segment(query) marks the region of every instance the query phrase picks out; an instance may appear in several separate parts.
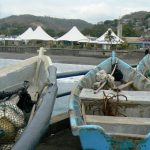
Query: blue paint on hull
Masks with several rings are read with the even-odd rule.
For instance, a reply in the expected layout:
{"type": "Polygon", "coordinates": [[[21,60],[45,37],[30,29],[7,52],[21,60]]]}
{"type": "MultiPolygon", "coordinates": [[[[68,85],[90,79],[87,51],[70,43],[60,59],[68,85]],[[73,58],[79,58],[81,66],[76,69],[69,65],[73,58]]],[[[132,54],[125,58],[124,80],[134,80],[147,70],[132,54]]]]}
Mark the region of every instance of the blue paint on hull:
{"type": "Polygon", "coordinates": [[[148,135],[146,139],[140,141],[140,143],[138,144],[134,141],[131,139],[116,139],[112,136],[110,136],[105,133],[103,128],[99,126],[95,125],[85,125],[80,127],[79,135],[82,147],[85,150],[133,150],[150,150],[150,134],[148,135]]]}
{"type": "MultiPolygon", "coordinates": [[[[84,76],[79,82],[77,86],[71,95],[70,106],[70,111],[69,109],[70,115],[70,121],[72,129],[72,131],[75,136],[79,136],[81,143],[83,149],[86,150],[150,150],[150,133],[146,136],[147,138],[140,140],[139,138],[138,140],[130,137],[124,137],[118,136],[111,134],[111,135],[104,130],[100,125],[86,125],[86,124],[83,119],[81,110],[80,105],[79,95],[82,89],[85,88],[91,88],[93,83],[95,82],[95,75],[98,71],[103,69],[104,70],[108,73],[110,73],[112,69],[112,68],[111,64],[115,62],[115,54],[113,53],[112,57],[111,57],[107,59],[101,63],[94,69],[93,69],[84,76]]],[[[122,60],[118,59],[118,67],[121,71],[122,73],[126,75],[123,80],[127,82],[129,82],[130,77],[134,77],[134,86],[138,89],[146,90],[150,91],[150,82],[143,76],[139,73],[138,73],[129,65],[122,61],[122,60]]]]}

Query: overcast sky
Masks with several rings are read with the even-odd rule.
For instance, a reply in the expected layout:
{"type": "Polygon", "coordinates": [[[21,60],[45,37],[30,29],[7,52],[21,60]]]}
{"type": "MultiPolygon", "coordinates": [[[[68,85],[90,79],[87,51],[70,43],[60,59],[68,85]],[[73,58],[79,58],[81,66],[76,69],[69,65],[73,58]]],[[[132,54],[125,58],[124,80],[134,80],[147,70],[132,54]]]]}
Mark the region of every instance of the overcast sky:
{"type": "Polygon", "coordinates": [[[41,16],[48,16],[60,18],[73,19],[82,19],[92,23],[96,23],[100,21],[103,21],[108,19],[113,20],[111,19],[116,19],[125,14],[131,13],[132,12],[144,10],[145,11],[150,11],[150,0],[0,0],[0,18],[1,18],[12,15],[29,14],[31,14],[41,16]]]}

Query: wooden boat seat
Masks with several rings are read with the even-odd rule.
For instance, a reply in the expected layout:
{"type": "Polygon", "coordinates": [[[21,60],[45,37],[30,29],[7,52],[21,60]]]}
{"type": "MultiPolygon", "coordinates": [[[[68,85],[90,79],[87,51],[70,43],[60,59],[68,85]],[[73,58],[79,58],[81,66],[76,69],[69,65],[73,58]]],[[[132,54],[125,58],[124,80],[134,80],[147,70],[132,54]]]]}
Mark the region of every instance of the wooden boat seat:
{"type": "MultiPolygon", "coordinates": [[[[119,99],[121,103],[134,104],[149,104],[150,106],[150,91],[120,91],[118,94],[121,95],[123,95],[127,97],[127,101],[126,102],[125,97],[121,96],[119,96],[119,99]]],[[[104,92],[107,95],[115,94],[116,95],[117,93],[115,91],[109,90],[101,90],[95,94],[93,89],[89,89],[83,88],[79,96],[81,101],[86,102],[95,101],[93,100],[98,101],[100,101],[104,99],[104,92]]]]}
{"type": "Polygon", "coordinates": [[[85,115],[84,118],[86,122],[86,124],[98,125],[102,126],[107,134],[113,137],[113,138],[117,137],[118,138],[129,138],[137,140],[146,138],[148,133],[149,133],[150,125],[150,118],[146,118],[130,117],[123,117],[105,116],[101,116],[89,115],[85,115]]]}
{"type": "Polygon", "coordinates": [[[121,117],[107,116],[103,116],[89,115],[85,115],[85,120],[87,124],[108,124],[123,125],[134,125],[138,126],[136,125],[146,126],[150,126],[150,118],[146,118],[132,117],[121,117]]]}

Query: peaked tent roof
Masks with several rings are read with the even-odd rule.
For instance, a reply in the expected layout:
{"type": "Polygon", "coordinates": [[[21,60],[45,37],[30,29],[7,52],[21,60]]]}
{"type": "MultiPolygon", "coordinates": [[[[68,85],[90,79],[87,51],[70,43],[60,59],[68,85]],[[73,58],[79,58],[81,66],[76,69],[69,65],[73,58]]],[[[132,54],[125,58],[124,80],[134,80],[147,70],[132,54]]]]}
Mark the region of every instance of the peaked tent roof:
{"type": "Polygon", "coordinates": [[[73,28],[69,30],[69,31],[59,38],[58,37],[57,41],[80,41],[78,42],[83,41],[89,41],[89,39],[85,36],[78,30],[76,26],[73,27],[73,28]]]}
{"type": "Polygon", "coordinates": [[[16,38],[22,39],[26,39],[27,38],[32,34],[33,34],[33,31],[31,27],[29,27],[26,31],[16,38]]]}
{"type": "Polygon", "coordinates": [[[29,33],[26,37],[22,38],[24,40],[38,40],[48,41],[52,41],[56,40],[49,35],[39,26],[38,26],[35,31],[29,33]]]}
{"type": "Polygon", "coordinates": [[[29,39],[34,40],[38,40],[51,41],[49,40],[54,41],[55,39],[49,35],[43,30],[41,26],[38,26],[29,39]]]}
{"type": "Polygon", "coordinates": [[[110,44],[110,43],[106,38],[107,35],[110,30],[111,32],[111,36],[115,37],[114,38],[112,41],[112,44],[119,44],[123,42],[125,42],[117,36],[112,30],[110,27],[103,35],[96,39],[96,43],[103,44],[110,44]]]}

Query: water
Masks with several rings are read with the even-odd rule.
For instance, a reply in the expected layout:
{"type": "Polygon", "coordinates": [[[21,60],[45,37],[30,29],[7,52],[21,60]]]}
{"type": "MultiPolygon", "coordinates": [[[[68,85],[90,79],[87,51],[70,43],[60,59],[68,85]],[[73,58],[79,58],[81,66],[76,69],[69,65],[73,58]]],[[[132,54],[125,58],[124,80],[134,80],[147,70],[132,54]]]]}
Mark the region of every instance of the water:
{"type": "MultiPolygon", "coordinates": [[[[76,84],[77,84],[79,80],[82,76],[76,76],[78,77],[74,77],[59,79],[57,80],[58,88],[58,92],[59,94],[65,92],[70,91],[75,85],[76,84]]],[[[83,65],[67,64],[57,63],[53,63],[55,67],[56,66],[57,67],[57,71],[58,73],[65,72],[85,70],[94,68],[96,66],[88,65],[83,65]]],[[[52,116],[58,115],[62,113],[64,113],[68,111],[69,101],[69,96],[63,96],[65,97],[57,98],[55,103],[53,112],[52,116]]],[[[22,60],[5,59],[0,59],[0,68],[6,66],[20,62],[22,60]]]]}

